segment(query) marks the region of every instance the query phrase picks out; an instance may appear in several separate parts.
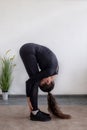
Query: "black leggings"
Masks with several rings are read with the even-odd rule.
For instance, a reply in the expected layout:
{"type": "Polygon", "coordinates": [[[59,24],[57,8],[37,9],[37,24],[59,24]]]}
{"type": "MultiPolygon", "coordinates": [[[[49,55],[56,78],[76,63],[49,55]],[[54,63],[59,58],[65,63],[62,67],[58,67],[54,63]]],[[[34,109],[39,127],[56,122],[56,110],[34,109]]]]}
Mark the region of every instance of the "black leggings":
{"type": "Polygon", "coordinates": [[[30,78],[30,80],[29,78],[26,82],[26,96],[29,97],[30,97],[31,105],[32,103],[33,110],[37,110],[38,108],[38,89],[39,81],[37,80],[35,80],[35,76],[38,72],[39,73],[38,67],[37,64],[36,57],[34,55],[30,54],[28,54],[24,53],[22,49],[20,49],[20,55],[21,57],[27,72],[30,78]]]}

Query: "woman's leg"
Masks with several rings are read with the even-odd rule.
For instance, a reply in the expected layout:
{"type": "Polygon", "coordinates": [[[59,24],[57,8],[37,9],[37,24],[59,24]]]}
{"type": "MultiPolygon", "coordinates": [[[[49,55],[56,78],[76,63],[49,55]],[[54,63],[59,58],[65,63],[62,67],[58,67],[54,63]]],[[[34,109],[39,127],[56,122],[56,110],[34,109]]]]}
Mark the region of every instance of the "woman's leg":
{"type": "Polygon", "coordinates": [[[26,82],[26,93],[28,101],[30,99],[32,107],[33,107],[32,110],[34,111],[38,109],[38,82],[33,83],[33,81],[29,80],[26,82]],[[28,98],[29,96],[29,99],[28,98]]]}
{"type": "MultiPolygon", "coordinates": [[[[38,82],[36,82],[30,78],[32,77],[32,76],[36,75],[39,71],[38,69],[36,57],[32,54],[27,54],[27,55],[23,53],[22,52],[21,50],[20,54],[23,61],[25,67],[28,74],[29,75],[30,79],[26,81],[26,91],[27,99],[29,96],[28,102],[30,98],[30,100],[33,108],[33,110],[37,110],[38,108],[38,82]]],[[[29,102],[28,103],[29,105],[29,102]]]]}

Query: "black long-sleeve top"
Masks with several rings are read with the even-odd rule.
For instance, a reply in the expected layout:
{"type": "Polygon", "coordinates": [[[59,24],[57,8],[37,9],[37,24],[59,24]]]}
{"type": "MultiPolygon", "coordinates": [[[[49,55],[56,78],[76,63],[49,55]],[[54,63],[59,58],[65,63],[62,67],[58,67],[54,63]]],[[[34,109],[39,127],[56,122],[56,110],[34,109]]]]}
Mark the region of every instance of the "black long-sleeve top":
{"type": "Polygon", "coordinates": [[[59,67],[58,66],[58,61],[55,54],[48,48],[44,46],[32,43],[29,43],[25,44],[21,47],[20,52],[21,56],[23,54],[25,54],[25,56],[30,55],[28,54],[35,56],[35,57],[37,61],[37,63],[40,69],[40,72],[34,75],[32,78],[33,79],[37,81],[42,79],[43,78],[51,76],[57,74],[58,72],[59,67]]]}

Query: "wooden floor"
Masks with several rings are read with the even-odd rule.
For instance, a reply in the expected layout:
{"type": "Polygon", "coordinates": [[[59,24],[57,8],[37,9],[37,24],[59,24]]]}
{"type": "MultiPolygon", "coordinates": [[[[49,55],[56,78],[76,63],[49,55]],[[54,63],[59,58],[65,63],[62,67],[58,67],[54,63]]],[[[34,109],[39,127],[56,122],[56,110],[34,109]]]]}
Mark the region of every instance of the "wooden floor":
{"type": "MultiPolygon", "coordinates": [[[[47,122],[31,121],[29,117],[29,113],[27,105],[0,105],[0,130],[87,130],[87,105],[60,105],[61,110],[65,113],[71,114],[72,118],[67,120],[68,119],[62,119],[56,118],[51,115],[52,120],[47,122]]],[[[47,112],[47,105],[40,105],[40,109],[45,112],[47,112]]]]}

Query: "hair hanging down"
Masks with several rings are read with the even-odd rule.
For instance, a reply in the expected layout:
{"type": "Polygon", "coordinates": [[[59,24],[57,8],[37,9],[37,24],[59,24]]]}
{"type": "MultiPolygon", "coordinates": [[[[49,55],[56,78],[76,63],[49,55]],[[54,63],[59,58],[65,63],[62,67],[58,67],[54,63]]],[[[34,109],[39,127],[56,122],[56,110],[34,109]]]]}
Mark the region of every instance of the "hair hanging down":
{"type": "Polygon", "coordinates": [[[48,92],[47,101],[48,99],[48,111],[55,116],[62,119],[69,119],[72,117],[70,115],[66,114],[63,113],[58,106],[58,105],[54,97],[50,92],[54,87],[54,82],[53,82],[49,85],[45,84],[41,86],[39,86],[42,91],[44,92],[48,92]]]}
{"type": "Polygon", "coordinates": [[[66,114],[63,113],[58,106],[58,105],[54,97],[51,93],[48,93],[48,108],[49,112],[50,112],[57,117],[63,119],[70,119],[72,117],[70,115],[66,114]]]}

